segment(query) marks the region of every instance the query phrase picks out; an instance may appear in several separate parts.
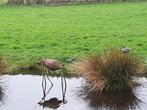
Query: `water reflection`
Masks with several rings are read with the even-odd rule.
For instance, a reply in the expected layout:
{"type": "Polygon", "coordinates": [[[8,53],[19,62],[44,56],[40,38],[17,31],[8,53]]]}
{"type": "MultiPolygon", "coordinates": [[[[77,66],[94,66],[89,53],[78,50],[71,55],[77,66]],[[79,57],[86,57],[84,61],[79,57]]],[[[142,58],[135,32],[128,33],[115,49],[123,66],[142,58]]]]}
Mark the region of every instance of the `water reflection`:
{"type": "Polygon", "coordinates": [[[43,102],[39,102],[40,105],[44,107],[42,108],[47,108],[56,109],[61,106],[59,105],[64,101],[60,100],[56,99],[58,98],[52,98],[48,100],[44,100],[43,102]]]}
{"type": "Polygon", "coordinates": [[[141,86],[137,87],[135,90],[131,91],[123,91],[120,93],[107,93],[99,94],[95,92],[88,93],[86,89],[81,85],[86,81],[82,78],[66,78],[67,86],[69,87],[66,87],[65,92],[62,92],[62,88],[61,77],[50,77],[50,79],[53,83],[53,86],[47,95],[47,92],[51,86],[51,85],[46,77],[46,90],[45,95],[44,97],[43,91],[42,80],[42,76],[35,75],[14,75],[12,76],[8,75],[4,75],[1,81],[5,83],[4,84],[0,82],[1,87],[0,90],[2,94],[0,96],[0,102],[4,103],[4,105],[0,105],[0,110],[49,110],[53,109],[62,110],[146,110],[147,106],[147,78],[143,77],[136,79],[140,82],[141,86]],[[64,104],[67,99],[68,103],[64,104]],[[44,101],[42,98],[45,97],[44,101]],[[43,100],[40,102],[38,101],[43,100]],[[81,90],[82,87],[82,92],[81,90]]]}
{"type": "Polygon", "coordinates": [[[54,85],[51,80],[50,78],[51,77],[47,75],[43,75],[42,78],[42,86],[43,96],[40,102],[37,103],[42,106],[44,107],[42,108],[46,108],[47,106],[47,108],[56,109],[61,106],[60,105],[62,102],[64,104],[68,102],[65,100],[66,90],[67,86],[66,79],[63,75],[61,78],[61,85],[62,91],[61,89],[62,95],[62,100],[60,100],[55,97],[51,98],[47,100],[46,99],[47,96],[50,92],[54,85]],[[47,88],[48,86],[47,85],[47,81],[49,81],[51,85],[49,86],[51,87],[47,88]]]}
{"type": "Polygon", "coordinates": [[[107,110],[134,110],[139,108],[139,104],[143,102],[139,99],[137,97],[135,94],[132,90],[126,90],[118,92],[108,92],[110,93],[106,92],[100,93],[96,92],[92,91],[94,92],[88,92],[86,86],[84,86],[83,86],[81,91],[80,89],[80,94],[78,95],[82,96],[83,100],[84,100],[88,103],[89,107],[93,110],[100,110],[98,109],[103,110],[105,108],[107,110]]]}
{"type": "Polygon", "coordinates": [[[0,106],[4,104],[4,92],[3,87],[0,86],[0,106]]]}
{"type": "Polygon", "coordinates": [[[4,96],[5,96],[4,92],[5,94],[4,85],[4,84],[0,76],[0,106],[4,105],[5,103],[4,104],[5,98],[4,96]]]}

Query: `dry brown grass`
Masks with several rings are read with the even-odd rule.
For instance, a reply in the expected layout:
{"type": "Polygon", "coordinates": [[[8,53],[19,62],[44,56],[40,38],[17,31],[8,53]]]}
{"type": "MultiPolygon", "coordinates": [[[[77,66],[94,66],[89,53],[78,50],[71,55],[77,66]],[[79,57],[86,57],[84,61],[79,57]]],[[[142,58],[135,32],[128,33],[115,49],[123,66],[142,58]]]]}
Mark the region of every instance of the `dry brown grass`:
{"type": "Polygon", "coordinates": [[[6,65],[2,57],[0,57],[0,74],[5,72],[6,66],[6,65]]]}
{"type": "Polygon", "coordinates": [[[114,49],[110,49],[110,50],[101,55],[93,55],[83,58],[79,61],[74,63],[72,67],[74,71],[78,74],[82,76],[86,79],[89,84],[91,88],[91,90],[103,91],[104,90],[119,90],[132,87],[133,83],[134,83],[132,80],[132,76],[134,76],[142,73],[144,68],[144,61],[141,59],[130,53],[126,54],[125,54],[118,50],[114,49]]]}

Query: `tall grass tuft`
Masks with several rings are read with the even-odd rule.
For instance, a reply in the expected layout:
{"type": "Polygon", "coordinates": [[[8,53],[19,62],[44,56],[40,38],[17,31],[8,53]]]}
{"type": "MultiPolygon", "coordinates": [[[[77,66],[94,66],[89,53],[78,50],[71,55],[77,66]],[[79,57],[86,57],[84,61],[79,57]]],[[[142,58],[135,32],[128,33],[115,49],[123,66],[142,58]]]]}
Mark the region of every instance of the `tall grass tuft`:
{"type": "Polygon", "coordinates": [[[142,73],[144,68],[144,61],[140,58],[135,56],[134,54],[130,53],[125,54],[119,50],[113,49],[111,49],[100,55],[93,55],[83,58],[79,61],[74,63],[73,66],[72,66],[76,73],[77,73],[84,77],[88,83],[90,88],[92,88],[89,90],[95,90],[100,92],[105,90],[108,91],[118,91],[124,89],[132,88],[135,82],[132,80],[132,76],[138,75],[142,73]]]}
{"type": "Polygon", "coordinates": [[[0,55],[0,74],[5,72],[6,66],[6,65],[2,57],[0,55]]]}

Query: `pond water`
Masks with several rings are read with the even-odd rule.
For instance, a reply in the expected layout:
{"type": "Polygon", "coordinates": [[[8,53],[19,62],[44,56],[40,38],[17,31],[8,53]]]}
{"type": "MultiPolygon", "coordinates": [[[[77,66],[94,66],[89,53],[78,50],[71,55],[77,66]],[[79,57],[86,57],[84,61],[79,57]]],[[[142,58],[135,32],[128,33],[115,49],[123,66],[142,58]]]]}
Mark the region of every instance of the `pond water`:
{"type": "MultiPolygon", "coordinates": [[[[36,75],[2,75],[4,76],[0,76],[0,110],[50,110],[54,109],[61,110],[122,110],[145,110],[147,107],[147,78],[143,77],[138,78],[136,79],[141,85],[134,89],[131,93],[129,92],[123,92],[118,94],[114,93],[109,94],[105,95],[101,94],[98,95],[94,93],[86,93],[86,94],[82,92],[84,90],[84,86],[83,86],[85,82],[84,79],[80,78],[66,78],[67,85],[65,97],[65,103],[63,103],[63,98],[61,82],[61,78],[53,77],[50,78],[53,83],[53,86],[50,91],[46,96],[46,99],[42,101],[44,102],[39,103],[43,96],[42,81],[42,76],[36,75]]],[[[47,83],[47,88],[50,88],[50,84],[48,80],[47,83]]]]}

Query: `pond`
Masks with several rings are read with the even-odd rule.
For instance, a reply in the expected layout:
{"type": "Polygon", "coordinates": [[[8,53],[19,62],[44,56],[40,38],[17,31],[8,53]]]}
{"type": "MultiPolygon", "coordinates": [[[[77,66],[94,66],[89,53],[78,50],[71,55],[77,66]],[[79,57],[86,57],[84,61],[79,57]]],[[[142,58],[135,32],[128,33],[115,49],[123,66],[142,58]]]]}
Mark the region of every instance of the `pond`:
{"type": "MultiPolygon", "coordinates": [[[[46,99],[41,103],[39,103],[43,96],[42,81],[42,76],[36,75],[2,75],[4,76],[0,76],[0,110],[50,110],[54,109],[61,110],[122,110],[145,110],[147,107],[147,78],[143,77],[137,78],[135,79],[141,84],[131,92],[125,92],[117,94],[115,93],[110,94],[106,95],[100,94],[98,95],[94,93],[86,93],[86,94],[83,92],[84,88],[85,80],[81,78],[66,78],[67,88],[66,87],[65,98],[64,104],[63,102],[63,98],[61,82],[61,78],[59,77],[52,77],[50,78],[53,83],[53,86],[50,91],[46,96],[46,99]]],[[[48,80],[47,84],[47,88],[50,88],[50,84],[48,80]]]]}

